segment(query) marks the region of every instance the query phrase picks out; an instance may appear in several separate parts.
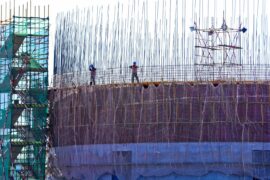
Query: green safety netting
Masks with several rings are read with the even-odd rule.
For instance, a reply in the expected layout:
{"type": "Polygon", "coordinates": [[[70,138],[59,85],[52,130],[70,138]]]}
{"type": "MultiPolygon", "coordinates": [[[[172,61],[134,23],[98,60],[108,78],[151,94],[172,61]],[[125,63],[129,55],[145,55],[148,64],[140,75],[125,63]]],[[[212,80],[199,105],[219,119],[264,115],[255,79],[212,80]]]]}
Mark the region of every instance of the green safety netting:
{"type": "Polygon", "coordinates": [[[2,131],[0,135],[3,143],[2,159],[0,166],[0,177],[8,179],[10,178],[19,179],[45,179],[45,141],[46,143],[45,134],[47,111],[48,63],[48,18],[18,17],[14,16],[10,24],[4,26],[0,26],[3,30],[1,31],[0,64],[0,90],[1,116],[0,127],[2,131]],[[29,57],[25,59],[26,53],[29,57]]]}

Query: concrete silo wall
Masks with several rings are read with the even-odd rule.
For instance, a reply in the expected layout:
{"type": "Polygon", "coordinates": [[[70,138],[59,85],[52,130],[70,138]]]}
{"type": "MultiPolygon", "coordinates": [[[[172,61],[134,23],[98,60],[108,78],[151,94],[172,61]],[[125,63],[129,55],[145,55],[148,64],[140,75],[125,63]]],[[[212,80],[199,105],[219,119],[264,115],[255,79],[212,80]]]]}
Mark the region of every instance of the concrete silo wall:
{"type": "Polygon", "coordinates": [[[135,85],[124,85],[84,86],[66,89],[56,89],[50,91],[51,122],[53,127],[53,143],[59,166],[65,176],[96,179],[108,177],[115,173],[120,179],[147,179],[153,176],[160,177],[164,176],[180,178],[187,178],[190,174],[199,177],[211,177],[216,175],[209,172],[217,172],[227,176],[270,178],[270,87],[267,82],[257,83],[237,82],[231,83],[171,83],[135,85]]]}

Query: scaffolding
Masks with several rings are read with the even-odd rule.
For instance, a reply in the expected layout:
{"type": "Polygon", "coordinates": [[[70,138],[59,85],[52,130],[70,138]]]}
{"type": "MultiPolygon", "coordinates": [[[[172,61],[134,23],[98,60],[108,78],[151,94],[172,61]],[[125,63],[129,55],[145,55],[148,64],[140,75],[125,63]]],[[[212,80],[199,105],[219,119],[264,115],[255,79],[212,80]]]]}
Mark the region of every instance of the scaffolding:
{"type": "Polygon", "coordinates": [[[214,27],[214,19],[212,19],[212,28],[203,29],[199,28],[195,21],[194,26],[190,27],[190,31],[195,31],[195,63],[194,61],[195,79],[198,80],[204,80],[208,79],[217,80],[223,80],[228,78],[227,74],[234,74],[234,78],[241,79],[241,73],[243,69],[243,65],[241,57],[241,33],[245,33],[248,29],[239,25],[239,28],[229,28],[224,18],[222,24],[219,28],[214,27]]]}
{"type": "Polygon", "coordinates": [[[1,119],[0,123],[1,133],[1,166],[0,176],[4,179],[45,179],[46,144],[47,110],[48,64],[49,18],[14,16],[8,20],[2,21],[0,28],[1,32],[0,64],[0,109],[1,119]]]}

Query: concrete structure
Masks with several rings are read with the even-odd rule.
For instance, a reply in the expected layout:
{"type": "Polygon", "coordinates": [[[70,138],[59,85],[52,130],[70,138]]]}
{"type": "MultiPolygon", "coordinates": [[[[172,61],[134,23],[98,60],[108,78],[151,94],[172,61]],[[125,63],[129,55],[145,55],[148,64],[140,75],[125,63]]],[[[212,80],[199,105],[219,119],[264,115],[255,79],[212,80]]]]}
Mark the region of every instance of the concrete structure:
{"type": "Polygon", "coordinates": [[[270,111],[269,107],[270,101],[270,87],[268,82],[254,83],[245,82],[207,83],[157,83],[134,85],[125,85],[83,86],[75,88],[55,89],[50,91],[51,111],[51,118],[53,129],[53,143],[59,167],[65,177],[72,177],[84,179],[94,179],[111,176],[114,172],[121,179],[150,179],[155,177],[168,179],[204,177],[209,179],[210,177],[239,179],[244,177],[248,179],[257,178],[269,178],[270,150],[270,111]]]}

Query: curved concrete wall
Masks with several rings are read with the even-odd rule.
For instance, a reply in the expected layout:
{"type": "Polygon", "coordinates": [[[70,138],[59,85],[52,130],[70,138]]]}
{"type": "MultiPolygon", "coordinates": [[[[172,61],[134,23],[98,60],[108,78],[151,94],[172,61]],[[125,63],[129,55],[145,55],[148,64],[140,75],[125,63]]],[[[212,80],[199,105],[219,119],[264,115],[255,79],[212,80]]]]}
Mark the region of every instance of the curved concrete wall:
{"type": "Polygon", "coordinates": [[[52,112],[51,120],[53,125],[54,141],[54,146],[59,146],[91,144],[137,143],[154,142],[266,142],[270,142],[270,87],[267,83],[255,84],[249,84],[245,83],[237,84],[207,84],[169,83],[156,86],[150,85],[146,87],[137,85],[117,86],[103,86],[89,87],[89,86],[67,89],[56,89],[50,93],[52,112]]]}
{"type": "Polygon", "coordinates": [[[58,167],[66,179],[112,179],[113,173],[120,179],[227,179],[237,179],[270,178],[270,87],[268,83],[242,83],[233,84],[225,83],[215,84],[195,83],[174,83],[131,85],[88,86],[66,89],[56,89],[50,91],[51,120],[53,129],[53,141],[58,167]]]}

